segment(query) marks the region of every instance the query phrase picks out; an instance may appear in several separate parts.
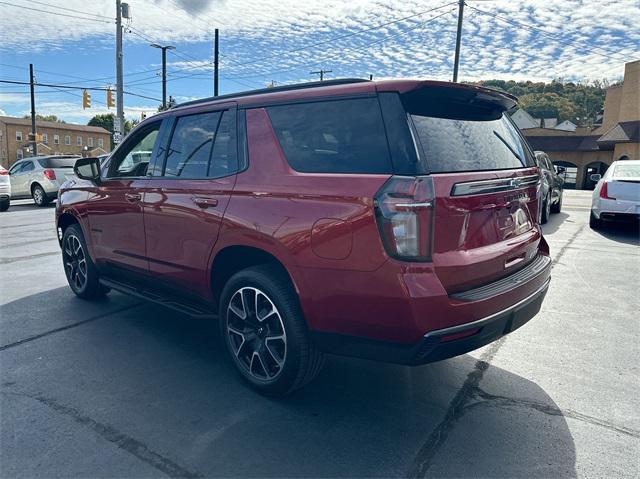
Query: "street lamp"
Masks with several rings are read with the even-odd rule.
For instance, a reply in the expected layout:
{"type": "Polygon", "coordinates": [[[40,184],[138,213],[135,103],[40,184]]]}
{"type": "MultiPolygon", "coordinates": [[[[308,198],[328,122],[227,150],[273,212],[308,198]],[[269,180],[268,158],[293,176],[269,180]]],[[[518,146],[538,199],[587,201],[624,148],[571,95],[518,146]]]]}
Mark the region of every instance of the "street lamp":
{"type": "Polygon", "coordinates": [[[166,51],[175,49],[175,46],[168,45],[166,46],[162,46],[158,44],[154,43],[149,45],[152,47],[162,49],[162,106],[163,110],[166,109],[166,51]]]}

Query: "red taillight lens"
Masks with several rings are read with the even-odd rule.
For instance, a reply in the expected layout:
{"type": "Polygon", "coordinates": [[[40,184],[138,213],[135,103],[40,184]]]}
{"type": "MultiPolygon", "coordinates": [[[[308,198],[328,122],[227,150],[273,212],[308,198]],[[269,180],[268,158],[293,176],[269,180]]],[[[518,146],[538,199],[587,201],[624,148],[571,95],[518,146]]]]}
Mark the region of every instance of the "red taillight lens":
{"type": "Polygon", "coordinates": [[[6,175],[10,175],[9,174],[8,170],[4,169],[0,169],[0,176],[6,175]]]}
{"type": "Polygon", "coordinates": [[[602,188],[601,186],[600,193],[600,198],[604,199],[608,199],[615,200],[615,198],[610,197],[608,194],[608,183],[603,181],[602,188]]]}
{"type": "Polygon", "coordinates": [[[56,175],[54,170],[50,169],[45,169],[43,172],[45,177],[50,180],[54,180],[56,179],[56,175]]]}
{"type": "Polygon", "coordinates": [[[433,183],[431,177],[407,177],[393,176],[387,181],[376,195],[374,201],[377,222],[386,251],[392,257],[403,260],[418,261],[429,261],[431,257],[431,247],[432,227],[435,202],[433,183]]]}

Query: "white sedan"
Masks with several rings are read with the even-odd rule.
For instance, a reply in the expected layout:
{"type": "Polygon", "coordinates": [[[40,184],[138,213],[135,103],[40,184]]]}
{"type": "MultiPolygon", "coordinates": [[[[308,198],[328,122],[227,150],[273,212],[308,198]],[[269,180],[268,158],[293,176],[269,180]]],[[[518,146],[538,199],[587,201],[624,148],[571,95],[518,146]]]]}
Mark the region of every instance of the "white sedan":
{"type": "Polygon", "coordinates": [[[591,175],[591,179],[598,182],[593,192],[590,219],[590,227],[595,229],[601,227],[605,222],[617,220],[640,220],[640,160],[624,160],[614,162],[603,176],[596,174],[591,175]]]}

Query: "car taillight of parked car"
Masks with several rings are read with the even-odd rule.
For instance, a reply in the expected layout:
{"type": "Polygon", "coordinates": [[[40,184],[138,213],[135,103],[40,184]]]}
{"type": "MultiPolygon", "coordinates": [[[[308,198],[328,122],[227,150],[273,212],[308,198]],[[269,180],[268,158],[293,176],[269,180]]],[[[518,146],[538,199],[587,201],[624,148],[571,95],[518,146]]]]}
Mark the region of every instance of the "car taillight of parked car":
{"type": "Polygon", "coordinates": [[[434,187],[431,177],[414,177],[392,176],[383,186],[374,198],[376,217],[379,229],[387,254],[394,258],[407,261],[429,261],[431,257],[431,250],[433,219],[435,203],[434,187]]]}
{"type": "Polygon", "coordinates": [[[9,174],[8,170],[7,170],[3,168],[4,169],[0,169],[0,175],[4,176],[5,175],[9,175],[9,174]]]}
{"type": "Polygon", "coordinates": [[[56,175],[54,170],[50,169],[45,169],[43,172],[44,176],[48,179],[50,180],[54,180],[56,179],[56,175]]]}
{"type": "Polygon", "coordinates": [[[608,195],[608,183],[605,181],[604,180],[601,188],[600,191],[600,198],[605,199],[609,199],[613,200],[616,199],[609,196],[608,195]]]}

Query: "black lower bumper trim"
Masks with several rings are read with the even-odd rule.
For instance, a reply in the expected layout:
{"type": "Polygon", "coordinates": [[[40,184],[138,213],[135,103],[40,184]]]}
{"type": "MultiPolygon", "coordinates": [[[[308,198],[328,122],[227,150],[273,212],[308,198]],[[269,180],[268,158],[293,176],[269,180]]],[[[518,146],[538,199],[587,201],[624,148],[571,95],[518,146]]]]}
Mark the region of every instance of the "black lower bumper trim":
{"type": "Polygon", "coordinates": [[[534,293],[511,307],[480,320],[440,330],[429,332],[418,344],[399,344],[340,334],[320,332],[311,332],[313,340],[320,349],[328,353],[407,365],[420,365],[453,357],[472,351],[488,344],[517,329],[526,323],[538,313],[548,289],[550,279],[534,293]],[[453,335],[462,336],[457,339],[450,339],[453,335]]]}

